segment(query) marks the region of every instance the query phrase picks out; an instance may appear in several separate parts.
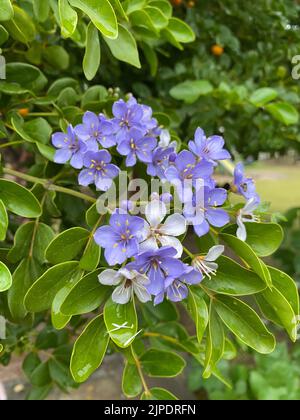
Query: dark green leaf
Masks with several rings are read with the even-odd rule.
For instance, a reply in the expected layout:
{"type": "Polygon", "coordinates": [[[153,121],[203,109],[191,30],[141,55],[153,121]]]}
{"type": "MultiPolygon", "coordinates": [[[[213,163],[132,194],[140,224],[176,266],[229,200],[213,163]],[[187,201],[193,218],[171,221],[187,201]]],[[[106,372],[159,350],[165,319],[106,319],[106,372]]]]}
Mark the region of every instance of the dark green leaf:
{"type": "Polygon", "coordinates": [[[141,356],[140,361],[142,369],[144,370],[146,374],[152,377],[173,377],[177,376],[182,372],[186,365],[184,359],[175,353],[172,352],[153,349],[149,349],[141,356]]]}

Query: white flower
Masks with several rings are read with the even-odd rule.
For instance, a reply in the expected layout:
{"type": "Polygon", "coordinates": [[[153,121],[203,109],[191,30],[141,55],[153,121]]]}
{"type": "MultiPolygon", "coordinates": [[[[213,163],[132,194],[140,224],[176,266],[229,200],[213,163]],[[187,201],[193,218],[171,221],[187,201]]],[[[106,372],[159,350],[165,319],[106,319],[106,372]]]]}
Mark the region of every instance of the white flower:
{"type": "Polygon", "coordinates": [[[147,238],[144,242],[140,243],[140,252],[142,252],[153,249],[158,249],[159,245],[172,247],[177,250],[176,258],[180,258],[183,252],[183,247],[180,241],[176,237],[184,234],[187,229],[187,223],[185,218],[181,215],[176,213],[168,217],[164,223],[162,223],[167,213],[166,204],[158,200],[153,200],[145,207],[145,214],[148,224],[146,222],[146,232],[147,238]]]}
{"type": "Polygon", "coordinates": [[[112,300],[116,303],[121,304],[125,304],[129,302],[133,296],[134,293],[139,300],[143,303],[147,302],[151,300],[151,296],[147,291],[145,286],[149,283],[149,279],[144,275],[141,274],[134,270],[130,271],[125,268],[123,268],[118,271],[108,269],[102,272],[98,277],[101,284],[113,286],[117,286],[114,290],[112,294],[112,300]]]}
{"type": "Polygon", "coordinates": [[[215,261],[223,254],[225,249],[223,245],[218,245],[211,248],[206,256],[199,256],[195,258],[192,264],[194,268],[202,273],[210,279],[212,275],[216,275],[217,269],[218,269],[218,265],[215,261]]]}
{"type": "Polygon", "coordinates": [[[249,222],[259,222],[260,218],[252,213],[257,209],[257,208],[259,204],[254,196],[253,198],[249,199],[244,208],[240,209],[238,213],[237,220],[238,227],[237,232],[237,236],[240,240],[245,241],[246,241],[247,237],[247,232],[244,223],[249,222]]]}
{"type": "Polygon", "coordinates": [[[158,147],[165,148],[170,147],[174,147],[174,149],[176,152],[178,145],[176,141],[171,142],[171,137],[170,133],[167,129],[163,129],[165,130],[162,130],[160,136],[160,140],[158,144],[158,147]]]}

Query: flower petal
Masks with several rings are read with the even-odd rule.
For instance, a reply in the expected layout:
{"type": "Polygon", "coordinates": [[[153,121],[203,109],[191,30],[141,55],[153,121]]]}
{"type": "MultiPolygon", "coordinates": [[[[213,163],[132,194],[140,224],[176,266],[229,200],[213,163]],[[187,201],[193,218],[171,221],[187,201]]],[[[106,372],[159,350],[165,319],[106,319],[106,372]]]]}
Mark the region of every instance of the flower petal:
{"type": "Polygon", "coordinates": [[[162,246],[166,246],[175,248],[177,252],[177,253],[175,256],[175,258],[180,258],[182,255],[183,251],[183,247],[181,243],[178,238],[171,236],[159,236],[159,240],[162,246]]]}
{"type": "Polygon", "coordinates": [[[160,228],[159,230],[161,234],[165,235],[178,236],[182,235],[186,232],[187,228],[187,226],[186,219],[181,215],[177,213],[168,217],[165,222],[160,228]]]}
{"type": "Polygon", "coordinates": [[[121,273],[111,269],[107,269],[100,273],[98,277],[100,283],[104,285],[108,285],[113,286],[117,285],[121,282],[124,277],[121,273]]]}
{"type": "Polygon", "coordinates": [[[222,245],[216,245],[211,248],[205,258],[205,261],[209,261],[210,262],[215,261],[224,253],[225,249],[226,248],[222,245]]]}
{"type": "Polygon", "coordinates": [[[126,304],[130,301],[132,294],[132,286],[126,287],[125,286],[125,282],[123,283],[117,287],[112,294],[112,299],[115,303],[122,304],[126,304]]]}
{"type": "Polygon", "coordinates": [[[153,200],[155,201],[152,201],[146,206],[145,211],[146,218],[149,223],[151,227],[156,228],[162,221],[166,215],[167,213],[167,209],[164,203],[158,200],[153,200]]]}

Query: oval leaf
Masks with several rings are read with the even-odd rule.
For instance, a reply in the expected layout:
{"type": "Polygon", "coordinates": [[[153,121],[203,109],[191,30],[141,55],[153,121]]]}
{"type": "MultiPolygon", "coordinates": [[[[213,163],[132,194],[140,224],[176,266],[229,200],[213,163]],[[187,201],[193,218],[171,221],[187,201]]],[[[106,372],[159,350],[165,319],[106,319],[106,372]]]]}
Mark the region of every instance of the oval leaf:
{"type": "Polygon", "coordinates": [[[83,62],[83,67],[84,73],[86,77],[89,81],[93,79],[96,75],[100,65],[101,54],[100,49],[100,44],[98,30],[91,21],[87,29],[87,33],[86,48],[84,57],[83,62]]]}
{"type": "Polygon", "coordinates": [[[102,315],[101,315],[91,321],[87,326],[75,343],[71,359],[71,372],[75,381],[79,383],[85,382],[91,375],[101,364],[106,352],[109,340],[109,336],[107,333],[104,321],[102,315]]]}
{"type": "Polygon", "coordinates": [[[22,217],[29,218],[36,218],[40,216],[42,212],[41,206],[35,197],[30,191],[18,184],[12,181],[0,179],[0,198],[8,210],[22,217]]]}
{"type": "Polygon", "coordinates": [[[268,331],[256,312],[243,302],[235,298],[220,295],[214,298],[214,306],[218,314],[227,327],[244,343],[258,352],[262,354],[268,354],[274,351],[275,345],[275,337],[268,331]]]}
{"type": "Polygon", "coordinates": [[[0,202],[0,241],[4,241],[6,237],[6,234],[8,226],[8,216],[4,204],[1,199],[0,202]]]}
{"type": "Polygon", "coordinates": [[[11,287],[12,283],[12,277],[10,272],[6,265],[0,261],[0,292],[3,292],[7,290],[11,287]]]}
{"type": "Polygon", "coordinates": [[[141,356],[140,360],[141,366],[143,370],[148,376],[155,377],[173,377],[178,376],[182,372],[186,365],[186,363],[182,357],[173,352],[159,350],[153,349],[149,349],[141,356]]]}

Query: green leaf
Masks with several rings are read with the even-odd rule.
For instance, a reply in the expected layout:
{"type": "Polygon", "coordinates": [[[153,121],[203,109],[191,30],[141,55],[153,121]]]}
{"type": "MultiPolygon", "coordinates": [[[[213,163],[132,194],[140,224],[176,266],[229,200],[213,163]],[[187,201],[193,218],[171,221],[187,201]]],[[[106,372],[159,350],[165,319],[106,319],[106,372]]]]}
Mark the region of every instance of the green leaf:
{"type": "Polygon", "coordinates": [[[20,88],[24,91],[29,90],[37,91],[42,88],[47,84],[47,80],[43,74],[40,69],[32,65],[24,63],[8,63],[6,66],[6,82],[17,85],[19,90],[20,88]]]}
{"type": "Polygon", "coordinates": [[[46,144],[48,143],[52,132],[52,128],[46,120],[42,118],[37,118],[28,122],[24,123],[20,117],[14,115],[11,119],[11,123],[14,129],[19,136],[26,141],[34,143],[38,142],[46,144]]]}
{"type": "Polygon", "coordinates": [[[260,88],[253,92],[249,99],[252,104],[258,107],[262,107],[268,103],[269,102],[277,98],[278,94],[278,93],[275,89],[269,88],[260,88]]]}
{"type": "Polygon", "coordinates": [[[42,213],[41,207],[39,203],[33,194],[28,190],[15,182],[3,179],[0,179],[0,198],[8,210],[22,217],[29,218],[35,218],[39,217],[42,213]]]}
{"type": "Polygon", "coordinates": [[[54,162],[54,159],[56,150],[52,147],[50,147],[46,145],[40,143],[36,143],[37,148],[41,155],[43,156],[48,160],[52,162],[54,162]]]}
{"type": "Polygon", "coordinates": [[[10,272],[6,265],[0,261],[0,292],[3,292],[7,290],[11,287],[12,283],[12,277],[10,272]]]}
{"type": "Polygon", "coordinates": [[[289,125],[297,124],[299,120],[299,114],[296,108],[292,105],[286,102],[277,102],[279,103],[270,104],[265,107],[265,108],[274,118],[288,126],[289,125]]]}
{"type": "Polygon", "coordinates": [[[6,29],[1,25],[0,26],[0,46],[2,45],[8,40],[9,36],[9,35],[6,29]]]}
{"type": "MultiPolygon", "coordinates": [[[[247,242],[259,257],[266,257],[272,255],[280,246],[283,240],[284,235],[282,227],[280,225],[273,223],[245,223],[246,228],[247,232],[247,242]]],[[[222,233],[226,233],[230,234],[235,235],[237,229],[237,225],[231,225],[223,230],[222,229],[222,233]]]]}
{"type": "Polygon", "coordinates": [[[193,103],[198,100],[200,96],[209,94],[213,91],[213,87],[209,81],[205,80],[197,80],[195,81],[186,81],[179,84],[175,86],[170,90],[170,94],[173,98],[184,101],[189,104],[193,103]]]}
{"type": "Polygon", "coordinates": [[[169,19],[172,17],[172,13],[173,13],[172,7],[169,1],[167,0],[152,0],[148,2],[149,5],[158,9],[169,19]]]}
{"type": "Polygon", "coordinates": [[[149,389],[150,393],[151,394],[146,394],[145,391],[141,397],[141,400],[160,400],[164,401],[173,400],[178,400],[178,398],[173,394],[167,390],[162,388],[157,387],[149,389]]]}
{"type": "MultiPolygon", "coordinates": [[[[19,7],[14,5],[13,8],[13,12],[14,16],[3,24],[13,39],[22,43],[26,44],[33,41],[36,36],[36,29],[32,19],[26,11],[19,7]]],[[[4,1],[6,0],[1,0],[4,1]]]]}
{"type": "Polygon", "coordinates": [[[151,325],[155,325],[159,322],[166,322],[177,321],[179,317],[178,313],[175,306],[172,302],[166,300],[159,305],[154,306],[153,302],[148,302],[142,305],[143,312],[148,324],[151,325]]]}
{"type": "Polygon", "coordinates": [[[138,327],[138,322],[136,310],[133,298],[128,304],[117,304],[110,298],[106,303],[104,309],[104,318],[108,333],[109,333],[110,337],[118,347],[124,348],[129,347],[132,343],[137,333],[138,327]]]}
{"type": "Polygon", "coordinates": [[[12,5],[10,0],[0,0],[0,12],[1,10],[0,17],[0,21],[6,21],[11,20],[14,14],[12,5]]]}
{"type": "Polygon", "coordinates": [[[169,19],[165,17],[161,10],[151,5],[144,7],[144,10],[148,15],[152,21],[153,24],[155,28],[159,30],[167,26],[169,22],[169,19]]]}
{"type": "Polygon", "coordinates": [[[63,37],[66,38],[71,37],[74,33],[76,29],[78,21],[78,17],[77,13],[70,5],[68,0],[58,0],[59,18],[60,16],[61,32],[63,37]]]}
{"type": "Polygon", "coordinates": [[[218,316],[215,311],[212,302],[210,305],[209,319],[207,339],[206,346],[206,355],[205,359],[203,377],[207,379],[210,378],[218,362],[219,362],[223,355],[225,347],[225,338],[223,326],[218,316]]]}
{"type": "Polygon", "coordinates": [[[100,65],[101,54],[99,36],[97,29],[91,21],[87,29],[86,49],[83,61],[83,68],[85,76],[89,81],[93,79],[96,75],[100,65]]]}
{"type": "Polygon", "coordinates": [[[65,315],[79,315],[88,313],[92,312],[98,308],[101,304],[105,302],[109,295],[111,291],[110,287],[101,285],[98,279],[98,277],[100,270],[94,272],[89,274],[84,277],[73,287],[71,291],[68,295],[63,304],[61,310],[65,315]]]}
{"type": "Polygon", "coordinates": [[[80,254],[83,250],[86,245],[90,235],[90,232],[85,229],[79,227],[75,227],[67,230],[63,232],[53,239],[53,240],[49,245],[46,251],[46,259],[53,264],[57,264],[63,262],[72,260],[80,254]]]}
{"type": "Polygon", "coordinates": [[[255,253],[250,246],[246,243],[240,240],[236,237],[232,235],[221,233],[220,237],[243,261],[247,263],[260,278],[266,283],[268,287],[272,287],[272,283],[271,276],[267,267],[263,261],[259,259],[255,253]]]}
{"type": "Polygon", "coordinates": [[[278,325],[284,327],[293,342],[296,342],[297,338],[297,327],[298,321],[294,312],[290,304],[280,292],[273,286],[272,290],[268,289],[255,297],[258,304],[262,312],[266,318],[278,325]]]}
{"type": "Polygon", "coordinates": [[[130,64],[137,68],[141,68],[141,66],[139,58],[139,54],[136,42],[132,34],[123,26],[119,25],[118,37],[115,39],[110,39],[106,37],[104,38],[113,56],[119,60],[130,64]]]}
{"type": "Polygon", "coordinates": [[[299,295],[297,285],[295,281],[289,276],[285,273],[277,269],[272,267],[268,267],[272,278],[272,281],[277,290],[284,296],[291,306],[295,314],[298,315],[300,311],[299,306],[299,295]]]}
{"type": "Polygon", "coordinates": [[[36,19],[40,22],[45,22],[47,19],[49,15],[50,9],[50,3],[44,0],[33,0],[33,8],[36,19]]]}
{"type": "Polygon", "coordinates": [[[124,395],[128,398],[134,398],[141,394],[143,387],[139,373],[136,365],[128,362],[127,361],[123,372],[122,383],[122,388],[124,395]]]}
{"type": "Polygon", "coordinates": [[[1,199],[0,202],[0,241],[4,241],[5,240],[8,226],[8,216],[4,204],[1,199]]]}
{"type": "Polygon", "coordinates": [[[66,299],[70,292],[73,288],[79,282],[81,277],[81,273],[77,273],[79,274],[75,276],[72,276],[69,280],[58,292],[55,296],[52,303],[51,314],[52,325],[58,330],[60,330],[65,327],[70,320],[72,316],[68,316],[62,313],[61,308],[66,299]]]}
{"type": "Polygon", "coordinates": [[[252,271],[246,269],[231,259],[223,256],[218,259],[218,269],[216,275],[209,279],[205,278],[203,281],[203,285],[209,289],[217,293],[234,296],[243,296],[250,295],[261,292],[266,289],[266,284],[259,276],[252,271]]]}
{"type": "Polygon", "coordinates": [[[69,282],[81,276],[81,272],[78,268],[78,262],[67,262],[56,265],[45,272],[30,288],[25,297],[25,307],[30,312],[41,312],[45,310],[50,309],[53,301],[58,292],[69,282]]]}
{"type": "Polygon", "coordinates": [[[41,264],[45,262],[45,251],[47,247],[53,238],[54,237],[54,233],[51,228],[47,225],[40,223],[32,222],[28,222],[28,223],[21,225],[18,229],[15,235],[14,241],[14,245],[11,249],[8,254],[8,258],[11,262],[16,263],[24,258],[28,257],[33,258],[41,264]]]}
{"type": "Polygon", "coordinates": [[[39,387],[41,387],[45,386],[51,382],[51,380],[49,370],[49,363],[47,362],[43,362],[45,363],[40,364],[33,372],[31,376],[31,381],[32,385],[39,387]]]}
{"type": "Polygon", "coordinates": [[[195,289],[190,288],[188,299],[188,310],[191,316],[195,323],[198,342],[201,343],[207,326],[209,318],[208,309],[205,301],[203,297],[198,295],[195,289]]]}
{"type": "Polygon", "coordinates": [[[142,43],[142,48],[146,59],[150,67],[151,75],[152,76],[154,77],[157,73],[158,67],[158,60],[157,55],[155,51],[151,46],[146,43],[142,43]]]}
{"type": "Polygon", "coordinates": [[[23,260],[21,262],[13,274],[13,283],[8,293],[8,305],[12,316],[14,320],[21,320],[25,318],[28,312],[24,305],[24,298],[26,294],[31,286],[39,277],[43,271],[41,267],[38,262],[34,259],[30,257],[23,260]]]}
{"type": "Polygon", "coordinates": [[[46,399],[46,398],[52,389],[52,384],[49,384],[42,387],[39,387],[33,386],[30,391],[26,397],[26,400],[31,400],[35,401],[42,400],[46,399]]]}
{"type": "Polygon", "coordinates": [[[121,18],[126,20],[127,21],[129,20],[127,15],[120,0],[109,0],[114,10],[118,13],[121,18]]]}
{"type": "Polygon", "coordinates": [[[71,377],[69,368],[65,365],[57,360],[53,358],[49,360],[49,371],[51,379],[62,389],[68,391],[68,387],[72,386],[74,383],[72,377],[71,377]]]}
{"type": "Polygon", "coordinates": [[[70,62],[70,58],[68,53],[62,46],[56,45],[52,45],[43,49],[42,55],[46,62],[50,65],[56,69],[61,70],[67,70],[69,66],[70,62]]]}
{"type": "Polygon", "coordinates": [[[101,248],[95,242],[93,237],[90,237],[90,238],[85,249],[82,257],[80,261],[80,266],[83,270],[88,271],[95,271],[98,266],[100,260],[101,252],[101,248]]]}
{"type": "Polygon", "coordinates": [[[179,43],[189,43],[194,41],[195,39],[195,35],[193,31],[190,26],[183,21],[177,18],[173,17],[169,19],[168,30],[179,43]]]}
{"type": "Polygon", "coordinates": [[[113,8],[108,0],[70,0],[71,6],[78,8],[84,12],[90,18],[93,23],[104,36],[114,39],[116,39],[118,35],[118,30],[117,19],[113,8]]]}
{"type": "Polygon", "coordinates": [[[101,364],[106,352],[109,340],[109,336],[106,330],[102,314],[89,323],[75,343],[71,359],[71,372],[75,381],[79,383],[85,382],[91,375],[101,364]]]}
{"type": "Polygon", "coordinates": [[[275,345],[275,338],[267,329],[254,310],[242,301],[232,297],[219,295],[214,300],[214,307],[222,320],[225,324],[241,341],[261,354],[268,354],[274,351],[275,345]]]}
{"type": "Polygon", "coordinates": [[[37,367],[41,364],[41,361],[39,357],[36,353],[29,353],[24,360],[22,366],[22,368],[25,374],[30,381],[32,374],[37,367]]]}
{"type": "Polygon", "coordinates": [[[173,352],[153,349],[149,349],[140,357],[140,361],[142,369],[148,376],[155,377],[173,377],[177,376],[182,372],[186,365],[186,363],[182,357],[173,352]]]}

